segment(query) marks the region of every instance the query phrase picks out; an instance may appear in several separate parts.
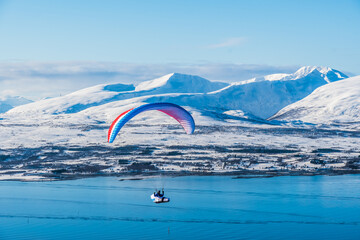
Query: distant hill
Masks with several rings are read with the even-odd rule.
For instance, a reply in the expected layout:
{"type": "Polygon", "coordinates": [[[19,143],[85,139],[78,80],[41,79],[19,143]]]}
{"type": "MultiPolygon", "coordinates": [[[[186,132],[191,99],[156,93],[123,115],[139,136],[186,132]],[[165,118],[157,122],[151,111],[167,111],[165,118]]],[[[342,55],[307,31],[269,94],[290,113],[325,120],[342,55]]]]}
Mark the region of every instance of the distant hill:
{"type": "Polygon", "coordinates": [[[0,98],[0,113],[4,113],[13,108],[17,106],[18,106],[30,103],[33,102],[30,100],[22,97],[16,96],[5,96],[7,97],[0,98]]]}
{"type": "Polygon", "coordinates": [[[356,76],[344,80],[328,84],[317,89],[311,94],[305,98],[282,109],[270,119],[283,120],[299,120],[312,123],[351,123],[356,122],[360,123],[360,76],[356,76]]]}

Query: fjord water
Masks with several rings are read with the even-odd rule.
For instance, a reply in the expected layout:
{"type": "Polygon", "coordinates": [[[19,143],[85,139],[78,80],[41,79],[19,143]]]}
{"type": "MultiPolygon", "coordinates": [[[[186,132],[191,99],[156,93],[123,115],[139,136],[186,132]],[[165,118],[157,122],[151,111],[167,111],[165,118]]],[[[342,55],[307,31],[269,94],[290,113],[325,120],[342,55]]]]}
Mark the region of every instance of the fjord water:
{"type": "Polygon", "coordinates": [[[159,239],[207,239],[211,236],[217,239],[360,239],[360,175],[344,175],[342,176],[300,176],[265,178],[234,179],[228,176],[205,176],[153,178],[136,181],[121,181],[114,177],[84,179],[69,181],[47,182],[16,182],[6,181],[0,182],[0,239],[159,239]],[[153,204],[149,197],[156,187],[161,187],[164,184],[167,196],[171,197],[171,202],[166,204],[153,204]]]}

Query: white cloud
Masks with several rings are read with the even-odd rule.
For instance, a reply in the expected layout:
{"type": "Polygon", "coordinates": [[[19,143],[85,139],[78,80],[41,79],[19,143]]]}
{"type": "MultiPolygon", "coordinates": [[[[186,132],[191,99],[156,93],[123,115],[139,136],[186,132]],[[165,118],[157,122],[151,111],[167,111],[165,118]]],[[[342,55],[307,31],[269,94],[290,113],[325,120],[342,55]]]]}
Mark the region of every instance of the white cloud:
{"type": "Polygon", "coordinates": [[[0,94],[0,100],[2,100],[7,96],[12,96],[16,95],[16,91],[11,89],[5,89],[1,91],[0,94]]]}
{"type": "Polygon", "coordinates": [[[235,38],[231,38],[227,39],[222,42],[215,44],[210,45],[207,47],[212,48],[221,48],[232,47],[242,45],[245,41],[246,39],[242,37],[239,37],[235,38]]]}

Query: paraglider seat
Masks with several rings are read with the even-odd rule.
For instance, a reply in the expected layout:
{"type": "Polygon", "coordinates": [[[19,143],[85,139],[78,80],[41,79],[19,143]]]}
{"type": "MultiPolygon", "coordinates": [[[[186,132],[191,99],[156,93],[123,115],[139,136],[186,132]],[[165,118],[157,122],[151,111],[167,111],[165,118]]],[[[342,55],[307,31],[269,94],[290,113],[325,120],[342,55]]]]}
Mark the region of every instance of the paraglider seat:
{"type": "Polygon", "coordinates": [[[168,198],[163,196],[161,197],[156,194],[152,194],[150,197],[153,201],[155,203],[161,203],[170,202],[170,198],[168,198]]]}

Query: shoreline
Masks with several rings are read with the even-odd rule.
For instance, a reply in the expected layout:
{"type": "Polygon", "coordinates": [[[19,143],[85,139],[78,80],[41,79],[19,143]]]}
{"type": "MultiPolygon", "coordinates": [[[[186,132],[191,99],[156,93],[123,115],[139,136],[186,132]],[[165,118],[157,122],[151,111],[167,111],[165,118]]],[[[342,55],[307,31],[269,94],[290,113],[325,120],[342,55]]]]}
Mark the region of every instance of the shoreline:
{"type": "Polygon", "coordinates": [[[119,181],[133,181],[142,180],[150,178],[165,177],[176,177],[199,176],[230,176],[234,179],[266,178],[280,177],[285,176],[335,176],[356,174],[360,174],[360,169],[356,170],[331,170],[323,171],[325,170],[317,171],[243,171],[221,172],[140,172],[142,173],[137,172],[121,173],[105,174],[101,173],[95,174],[94,173],[88,174],[77,174],[73,175],[63,174],[58,174],[34,175],[32,174],[20,176],[8,175],[8,178],[2,174],[0,181],[7,181],[30,182],[43,182],[62,181],[83,179],[87,178],[106,177],[116,177],[120,178],[119,181]]]}

